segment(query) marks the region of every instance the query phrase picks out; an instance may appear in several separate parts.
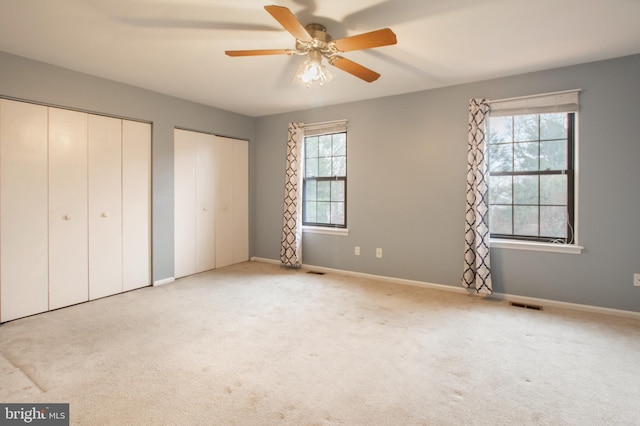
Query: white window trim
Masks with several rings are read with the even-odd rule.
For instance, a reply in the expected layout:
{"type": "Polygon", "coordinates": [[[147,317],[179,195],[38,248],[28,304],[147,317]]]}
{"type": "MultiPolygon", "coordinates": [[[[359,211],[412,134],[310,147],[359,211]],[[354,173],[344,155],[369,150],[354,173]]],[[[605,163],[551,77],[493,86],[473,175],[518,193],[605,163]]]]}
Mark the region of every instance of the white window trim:
{"type": "MultiPolygon", "coordinates": [[[[343,118],[342,120],[338,120],[314,123],[306,124],[303,127],[304,133],[304,137],[329,133],[334,132],[346,132],[348,120],[343,118]]],[[[319,226],[303,225],[302,217],[300,221],[303,233],[308,233],[343,236],[348,236],[348,228],[336,228],[329,226],[319,226]]],[[[301,157],[301,164],[298,184],[299,188],[303,188],[304,176],[304,163],[305,159],[304,148],[304,141],[302,145],[303,147],[301,157]]],[[[349,156],[347,152],[347,164],[349,161],[349,156]]],[[[304,202],[301,195],[300,199],[302,204],[304,202]]],[[[347,151],[349,146],[347,143],[347,151]]]]}
{"type": "Polygon", "coordinates": [[[569,244],[533,241],[491,238],[490,242],[491,248],[574,254],[580,254],[585,247],[578,245],[579,213],[579,124],[579,117],[578,110],[580,89],[510,98],[489,101],[491,107],[490,114],[495,116],[527,113],[564,112],[575,112],[574,157],[574,204],[573,243],[569,244]]]}
{"type": "Polygon", "coordinates": [[[533,241],[498,239],[490,239],[490,247],[498,249],[510,249],[531,251],[548,252],[570,254],[580,254],[585,247],[574,244],[549,243],[533,241]]]}
{"type": "Polygon", "coordinates": [[[337,228],[325,227],[313,226],[303,225],[302,228],[303,233],[308,233],[321,234],[341,236],[348,236],[348,228],[337,228]]]}

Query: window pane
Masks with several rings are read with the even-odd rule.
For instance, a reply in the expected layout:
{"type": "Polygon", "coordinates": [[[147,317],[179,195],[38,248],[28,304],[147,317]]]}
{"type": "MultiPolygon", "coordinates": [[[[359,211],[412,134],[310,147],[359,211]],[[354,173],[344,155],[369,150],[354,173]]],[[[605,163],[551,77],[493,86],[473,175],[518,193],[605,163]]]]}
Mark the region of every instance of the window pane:
{"type": "Polygon", "coordinates": [[[567,139],[567,113],[557,113],[555,114],[540,114],[540,140],[558,139],[567,139]]]}
{"type": "Polygon", "coordinates": [[[314,201],[317,200],[316,192],[317,188],[317,183],[314,179],[309,181],[305,181],[305,194],[306,200],[310,201],[314,201]]]}
{"type": "Polygon", "coordinates": [[[307,158],[318,157],[318,137],[316,136],[312,136],[314,137],[309,137],[305,138],[305,157],[307,158]]]}
{"type": "Polygon", "coordinates": [[[506,117],[490,117],[489,124],[489,144],[499,143],[506,142],[513,142],[513,118],[510,116],[506,117]]]}
{"type": "Polygon", "coordinates": [[[524,236],[546,241],[571,238],[571,225],[569,221],[569,208],[574,201],[572,177],[574,172],[568,168],[572,163],[572,147],[574,143],[574,134],[568,130],[573,126],[575,114],[570,113],[554,113],[550,114],[533,114],[502,117],[490,117],[488,125],[489,187],[490,230],[492,234],[501,234],[515,237],[524,236]]]}
{"type": "Polygon", "coordinates": [[[343,202],[345,193],[344,188],[344,181],[331,181],[331,200],[335,202],[336,201],[338,201],[343,202]]]}
{"type": "Polygon", "coordinates": [[[540,232],[541,236],[559,238],[567,238],[567,227],[568,217],[566,207],[552,207],[542,206],[540,209],[540,232]]]}
{"type": "Polygon", "coordinates": [[[538,157],[539,159],[538,146],[539,146],[537,142],[531,143],[520,143],[514,144],[514,171],[533,171],[538,170],[538,157]]]}
{"type": "Polygon", "coordinates": [[[318,175],[318,161],[317,157],[312,159],[307,159],[305,165],[305,176],[308,177],[317,177],[318,175]]]}
{"type": "Polygon", "coordinates": [[[512,171],[513,165],[513,144],[495,144],[489,146],[489,166],[490,172],[512,171]]]}
{"type": "Polygon", "coordinates": [[[514,204],[523,204],[538,205],[538,176],[514,176],[514,204]]]}
{"type": "Polygon", "coordinates": [[[322,134],[306,137],[304,146],[305,152],[303,190],[303,224],[325,225],[329,226],[336,225],[346,227],[346,189],[347,161],[346,132],[336,133],[322,134]]]}
{"type": "Polygon", "coordinates": [[[332,145],[331,141],[332,141],[331,135],[321,135],[320,137],[319,135],[318,150],[318,156],[321,157],[330,157],[332,153],[332,145]]]}
{"type": "Polygon", "coordinates": [[[513,200],[512,185],[512,176],[490,176],[489,204],[512,204],[513,200]]]}
{"type": "Polygon", "coordinates": [[[344,207],[344,203],[340,202],[331,202],[331,223],[337,225],[344,225],[345,219],[344,221],[345,216],[344,207]]]}
{"type": "Polygon", "coordinates": [[[317,222],[317,218],[316,213],[317,203],[313,202],[306,202],[305,207],[305,211],[304,222],[309,222],[313,223],[317,222]]]}
{"type": "Polygon", "coordinates": [[[519,235],[538,236],[538,206],[514,206],[514,234],[519,235]]]}
{"type": "Polygon", "coordinates": [[[317,182],[317,200],[320,201],[330,201],[331,193],[331,182],[329,181],[321,181],[317,182]]]}
{"type": "Polygon", "coordinates": [[[540,177],[540,205],[556,205],[567,206],[567,175],[544,175],[540,177]]]}
{"type": "Polygon", "coordinates": [[[333,135],[333,156],[346,156],[346,133],[338,133],[333,135]]]}
{"type": "Polygon", "coordinates": [[[346,176],[346,156],[336,156],[338,157],[333,157],[333,176],[346,176]]]}
{"type": "Polygon", "coordinates": [[[538,141],[538,115],[524,115],[514,116],[514,142],[525,141],[538,141]]]}
{"type": "Polygon", "coordinates": [[[540,145],[540,170],[563,170],[567,169],[567,140],[555,140],[553,141],[543,141],[540,145]]]}
{"type": "Polygon", "coordinates": [[[318,202],[317,205],[317,218],[316,222],[319,223],[330,223],[330,207],[331,203],[329,202],[318,202]]]}
{"type": "Polygon", "coordinates": [[[331,157],[325,158],[319,158],[318,161],[318,176],[324,177],[328,177],[332,176],[331,166],[332,164],[331,157]]]}
{"type": "Polygon", "coordinates": [[[512,234],[512,206],[490,206],[490,227],[492,233],[503,234],[512,234]]]}

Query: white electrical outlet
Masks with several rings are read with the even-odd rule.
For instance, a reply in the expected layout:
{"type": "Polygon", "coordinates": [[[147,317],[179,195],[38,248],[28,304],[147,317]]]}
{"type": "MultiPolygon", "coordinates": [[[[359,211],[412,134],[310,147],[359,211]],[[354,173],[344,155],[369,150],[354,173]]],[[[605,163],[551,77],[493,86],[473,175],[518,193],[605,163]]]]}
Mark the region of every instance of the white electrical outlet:
{"type": "Polygon", "coordinates": [[[640,288],[640,273],[635,273],[634,276],[634,286],[639,286],[640,288]]]}
{"type": "Polygon", "coordinates": [[[382,252],[383,254],[382,248],[377,248],[376,251],[376,258],[382,258],[382,252]]]}
{"type": "Polygon", "coordinates": [[[360,254],[360,248],[359,246],[355,246],[355,249],[354,254],[357,256],[361,255],[360,254]]]}

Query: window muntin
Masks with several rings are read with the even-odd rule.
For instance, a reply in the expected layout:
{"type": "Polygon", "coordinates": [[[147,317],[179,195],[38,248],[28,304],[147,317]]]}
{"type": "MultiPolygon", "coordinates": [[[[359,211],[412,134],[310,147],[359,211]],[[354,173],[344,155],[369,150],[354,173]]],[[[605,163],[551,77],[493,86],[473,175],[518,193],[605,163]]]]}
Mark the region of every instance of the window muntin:
{"type": "Polygon", "coordinates": [[[346,131],[341,132],[306,136],[304,140],[303,197],[303,225],[342,228],[346,228],[347,161],[346,138],[346,131]]]}
{"type": "Polygon", "coordinates": [[[569,243],[573,243],[574,201],[574,167],[575,113],[541,113],[490,117],[488,128],[490,230],[492,237],[500,238],[569,243]]]}

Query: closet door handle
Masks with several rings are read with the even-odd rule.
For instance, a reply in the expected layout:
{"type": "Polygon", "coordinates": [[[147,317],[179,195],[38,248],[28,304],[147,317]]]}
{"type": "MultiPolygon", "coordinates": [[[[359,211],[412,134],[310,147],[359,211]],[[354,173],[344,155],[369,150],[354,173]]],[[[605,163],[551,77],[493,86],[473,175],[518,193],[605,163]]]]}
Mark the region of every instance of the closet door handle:
{"type": "Polygon", "coordinates": [[[103,212],[101,216],[104,218],[106,218],[110,216],[110,213],[108,212],[103,212]]]}
{"type": "Polygon", "coordinates": [[[71,216],[67,214],[67,215],[64,216],[64,220],[68,220],[67,221],[71,220],[71,216]]]}

